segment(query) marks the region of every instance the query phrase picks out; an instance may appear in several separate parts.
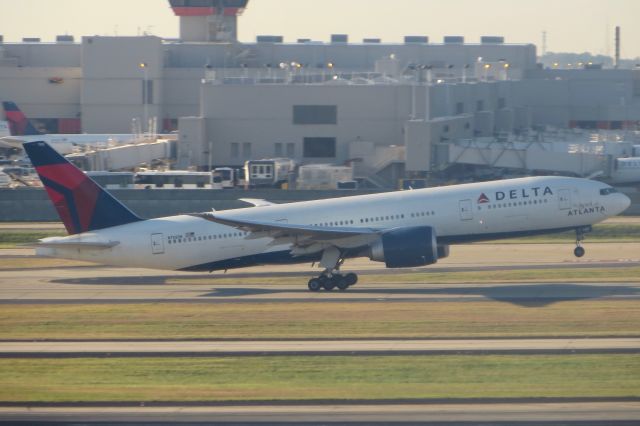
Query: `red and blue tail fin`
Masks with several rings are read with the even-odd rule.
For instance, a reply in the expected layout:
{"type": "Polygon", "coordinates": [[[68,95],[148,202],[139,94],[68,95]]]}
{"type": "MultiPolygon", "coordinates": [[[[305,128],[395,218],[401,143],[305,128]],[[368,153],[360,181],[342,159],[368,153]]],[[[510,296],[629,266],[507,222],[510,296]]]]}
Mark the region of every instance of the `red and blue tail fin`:
{"type": "Polygon", "coordinates": [[[136,215],[47,144],[43,142],[30,142],[23,144],[25,150],[37,172],[50,198],[69,234],[75,234],[122,225],[143,220],[136,215]]]}
{"type": "Polygon", "coordinates": [[[20,136],[37,135],[43,134],[34,127],[30,121],[14,102],[6,101],[2,103],[5,111],[6,119],[9,123],[11,134],[20,136]]]}

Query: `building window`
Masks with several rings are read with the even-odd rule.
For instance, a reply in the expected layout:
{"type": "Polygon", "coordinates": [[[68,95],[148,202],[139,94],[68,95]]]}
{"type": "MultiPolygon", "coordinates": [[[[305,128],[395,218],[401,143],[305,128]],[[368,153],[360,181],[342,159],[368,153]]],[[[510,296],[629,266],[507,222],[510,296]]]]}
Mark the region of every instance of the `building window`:
{"type": "Polygon", "coordinates": [[[142,103],[148,105],[153,104],[153,80],[143,80],[142,83],[142,103]]]}
{"type": "Polygon", "coordinates": [[[326,137],[308,137],[304,139],[304,157],[309,158],[332,158],[336,157],[336,138],[326,137]]]}
{"type": "Polygon", "coordinates": [[[501,109],[506,108],[506,99],[503,97],[499,97],[498,100],[498,109],[501,109]]]}
{"type": "Polygon", "coordinates": [[[484,101],[482,100],[478,100],[476,103],[476,111],[484,111],[484,101]]]}
{"type": "Polygon", "coordinates": [[[239,143],[231,143],[231,157],[234,158],[239,158],[240,154],[239,149],[239,143]]]}
{"type": "Polygon", "coordinates": [[[283,144],[281,143],[275,143],[274,154],[277,157],[282,157],[283,155],[283,144]]]}
{"type": "Polygon", "coordinates": [[[288,158],[294,158],[295,156],[295,143],[287,143],[286,148],[286,154],[288,158]]]}
{"type": "Polygon", "coordinates": [[[333,105],[293,105],[293,124],[298,125],[333,125],[337,124],[337,106],[333,105]]]}
{"type": "Polygon", "coordinates": [[[464,103],[462,102],[457,102],[456,105],[456,114],[459,115],[464,113],[464,103]]]}
{"type": "Polygon", "coordinates": [[[242,152],[243,158],[248,159],[252,157],[252,144],[250,143],[243,143],[242,148],[242,152]]]}

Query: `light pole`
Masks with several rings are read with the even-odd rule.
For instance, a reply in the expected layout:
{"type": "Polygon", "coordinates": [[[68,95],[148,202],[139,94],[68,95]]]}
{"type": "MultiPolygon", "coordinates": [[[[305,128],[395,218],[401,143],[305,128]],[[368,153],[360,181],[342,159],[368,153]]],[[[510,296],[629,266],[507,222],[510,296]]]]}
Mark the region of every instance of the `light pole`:
{"type": "Polygon", "coordinates": [[[147,135],[149,131],[149,125],[148,120],[149,122],[148,114],[149,116],[148,107],[148,64],[144,62],[140,62],[139,66],[143,71],[143,125],[142,130],[144,135],[145,131],[145,126],[147,135]]]}

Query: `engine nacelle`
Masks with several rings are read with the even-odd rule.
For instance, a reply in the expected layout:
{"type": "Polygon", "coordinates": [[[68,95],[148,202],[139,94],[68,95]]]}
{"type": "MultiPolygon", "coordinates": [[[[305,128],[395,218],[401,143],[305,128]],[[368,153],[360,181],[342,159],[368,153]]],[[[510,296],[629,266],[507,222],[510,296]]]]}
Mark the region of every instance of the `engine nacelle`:
{"type": "Polygon", "coordinates": [[[448,257],[450,253],[450,246],[448,245],[438,245],[437,248],[437,255],[438,259],[442,259],[448,257]]]}
{"type": "Polygon", "coordinates": [[[383,233],[380,239],[371,246],[369,259],[376,261],[385,262],[387,268],[397,268],[423,266],[436,263],[438,259],[438,248],[435,231],[432,227],[426,226],[419,227],[410,227],[393,229],[383,233]]]}

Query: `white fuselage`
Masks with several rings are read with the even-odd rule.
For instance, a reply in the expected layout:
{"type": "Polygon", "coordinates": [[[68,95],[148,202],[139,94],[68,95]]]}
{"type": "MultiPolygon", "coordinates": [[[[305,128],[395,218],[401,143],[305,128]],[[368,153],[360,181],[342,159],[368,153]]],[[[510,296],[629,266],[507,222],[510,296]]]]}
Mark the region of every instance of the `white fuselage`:
{"type": "MultiPolygon", "coordinates": [[[[600,182],[574,178],[556,177],[533,177],[499,181],[294,203],[216,212],[217,217],[241,220],[334,228],[363,228],[379,230],[416,226],[434,227],[439,244],[452,244],[558,231],[589,226],[621,213],[629,206],[629,198],[619,193],[603,193],[609,186],[600,182]]],[[[42,240],[93,243],[119,243],[111,248],[38,248],[38,255],[88,260],[111,265],[172,270],[213,270],[260,263],[278,262],[281,254],[291,253],[291,242],[274,245],[271,237],[248,234],[235,228],[187,215],[180,215],[143,221],[67,237],[42,240]]]]}
{"type": "Polygon", "coordinates": [[[618,158],[616,161],[616,167],[611,173],[611,177],[607,181],[608,183],[617,184],[627,184],[640,183],[640,157],[631,157],[627,158],[618,158]]]}
{"type": "Polygon", "coordinates": [[[0,138],[0,142],[4,142],[7,146],[21,147],[23,143],[42,141],[47,143],[52,146],[55,150],[61,154],[71,154],[76,146],[91,146],[106,145],[111,143],[118,144],[122,144],[136,140],[136,135],[132,134],[44,134],[42,135],[18,136],[5,136],[0,138]]]}

